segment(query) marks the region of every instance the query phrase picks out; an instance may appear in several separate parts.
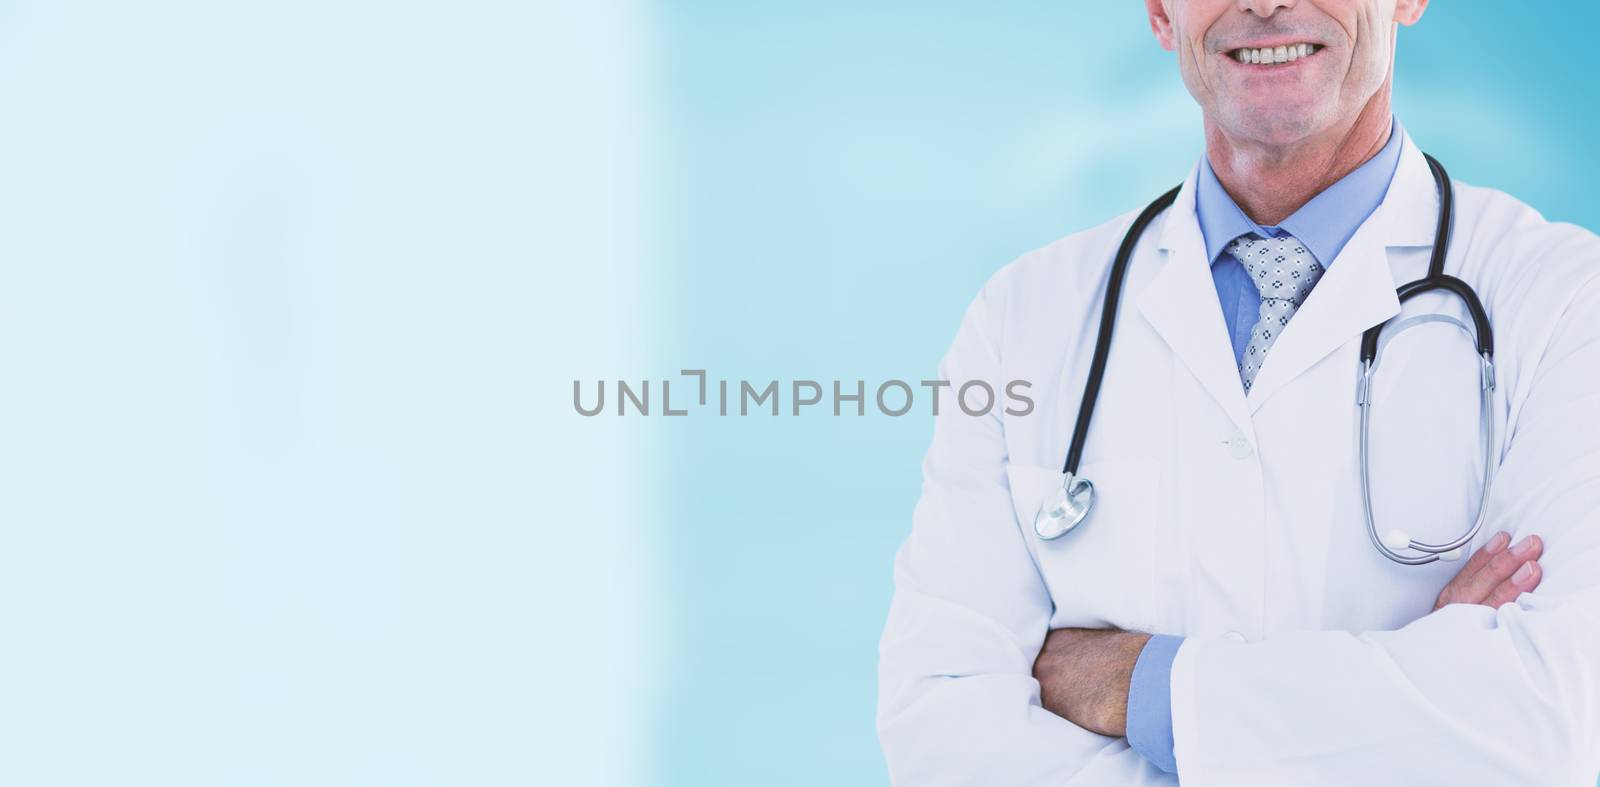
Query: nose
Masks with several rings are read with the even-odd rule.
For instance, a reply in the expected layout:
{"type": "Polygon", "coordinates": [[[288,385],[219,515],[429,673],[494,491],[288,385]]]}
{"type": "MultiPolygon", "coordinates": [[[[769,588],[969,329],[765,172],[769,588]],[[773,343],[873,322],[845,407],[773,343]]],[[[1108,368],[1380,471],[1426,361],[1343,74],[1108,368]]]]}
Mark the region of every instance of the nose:
{"type": "Polygon", "coordinates": [[[1238,4],[1239,10],[1253,14],[1263,19],[1271,17],[1279,8],[1292,8],[1295,4],[1295,0],[1240,0],[1238,4]]]}

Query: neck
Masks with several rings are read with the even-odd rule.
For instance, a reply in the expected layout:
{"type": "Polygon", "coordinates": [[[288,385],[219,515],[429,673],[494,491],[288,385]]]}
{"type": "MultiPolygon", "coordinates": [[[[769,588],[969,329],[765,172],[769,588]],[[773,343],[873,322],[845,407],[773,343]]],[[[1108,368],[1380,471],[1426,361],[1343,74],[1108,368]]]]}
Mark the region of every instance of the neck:
{"type": "Polygon", "coordinates": [[[1206,118],[1207,157],[1221,184],[1238,205],[1257,224],[1275,227],[1315,196],[1375,156],[1387,144],[1393,128],[1389,84],[1385,84],[1353,121],[1288,145],[1271,145],[1234,137],[1206,118]]]}

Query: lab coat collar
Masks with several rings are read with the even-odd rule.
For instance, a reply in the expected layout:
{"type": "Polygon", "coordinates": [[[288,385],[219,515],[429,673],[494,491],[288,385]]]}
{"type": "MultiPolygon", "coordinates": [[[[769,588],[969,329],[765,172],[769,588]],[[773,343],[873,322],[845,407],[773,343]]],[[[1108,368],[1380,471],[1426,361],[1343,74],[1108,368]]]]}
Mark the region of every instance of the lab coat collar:
{"type": "Polygon", "coordinates": [[[1247,397],[1244,393],[1205,254],[1204,241],[1195,212],[1197,166],[1186,179],[1174,203],[1163,218],[1159,247],[1168,253],[1164,265],[1137,299],[1141,313],[1241,431],[1251,434],[1250,417],[1275,393],[1351,339],[1400,312],[1395,279],[1388,260],[1387,248],[1431,246],[1439,198],[1424,156],[1407,135],[1397,169],[1383,202],[1353,235],[1273,346],[1247,397]]]}
{"type": "Polygon", "coordinates": [[[1385,225],[1386,244],[1389,248],[1432,247],[1438,217],[1439,195],[1426,159],[1409,135],[1405,135],[1399,164],[1388,192],[1376,213],[1385,225]]]}

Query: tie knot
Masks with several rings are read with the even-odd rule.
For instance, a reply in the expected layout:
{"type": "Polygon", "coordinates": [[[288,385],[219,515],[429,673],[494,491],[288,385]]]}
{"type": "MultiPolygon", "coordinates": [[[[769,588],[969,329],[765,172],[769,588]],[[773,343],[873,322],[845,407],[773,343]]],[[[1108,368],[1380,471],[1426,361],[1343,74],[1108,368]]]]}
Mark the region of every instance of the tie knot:
{"type": "Polygon", "coordinates": [[[1274,299],[1288,301],[1298,308],[1323,273],[1323,268],[1299,241],[1291,236],[1263,239],[1242,235],[1230,243],[1226,250],[1244,266],[1263,300],[1274,299]]]}

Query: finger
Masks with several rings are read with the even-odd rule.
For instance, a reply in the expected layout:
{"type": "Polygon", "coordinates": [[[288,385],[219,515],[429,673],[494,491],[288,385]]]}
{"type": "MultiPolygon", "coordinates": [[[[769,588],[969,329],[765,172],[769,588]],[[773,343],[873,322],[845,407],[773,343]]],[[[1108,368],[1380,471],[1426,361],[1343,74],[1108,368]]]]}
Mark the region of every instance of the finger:
{"type": "Polygon", "coordinates": [[[1542,539],[1535,535],[1530,535],[1519,541],[1509,549],[1494,556],[1485,567],[1467,580],[1453,599],[1453,603],[1484,604],[1497,586],[1509,580],[1524,563],[1538,560],[1542,553],[1542,539]]]}
{"type": "Polygon", "coordinates": [[[1531,561],[1522,564],[1512,576],[1492,591],[1484,603],[1491,608],[1497,608],[1505,604],[1515,602],[1522,593],[1530,592],[1536,588],[1542,578],[1542,569],[1537,562],[1531,561]]]}
{"type": "Polygon", "coordinates": [[[1461,595],[1463,589],[1470,579],[1488,565],[1492,558],[1505,550],[1510,542],[1510,535],[1503,531],[1497,533],[1475,552],[1439,594],[1434,609],[1436,610],[1450,603],[1456,603],[1456,597],[1461,595]]]}
{"type": "Polygon", "coordinates": [[[1503,551],[1510,543],[1510,534],[1502,531],[1492,536],[1486,543],[1475,552],[1457,573],[1456,578],[1470,577],[1475,574],[1488,564],[1493,557],[1503,551]]]}

